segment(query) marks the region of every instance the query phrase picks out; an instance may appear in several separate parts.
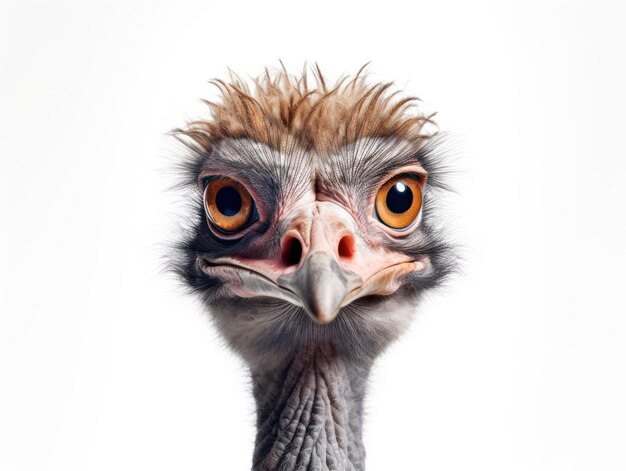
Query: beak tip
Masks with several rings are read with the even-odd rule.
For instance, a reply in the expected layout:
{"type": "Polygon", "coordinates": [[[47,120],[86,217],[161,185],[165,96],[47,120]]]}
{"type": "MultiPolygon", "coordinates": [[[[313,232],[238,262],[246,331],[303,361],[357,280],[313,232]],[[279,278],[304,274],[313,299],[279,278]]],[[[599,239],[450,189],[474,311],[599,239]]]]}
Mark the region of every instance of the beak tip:
{"type": "Polygon", "coordinates": [[[319,309],[315,311],[309,311],[309,314],[313,320],[315,322],[320,325],[330,324],[337,316],[339,310],[323,310],[319,309]]]}
{"type": "Polygon", "coordinates": [[[307,297],[303,299],[303,306],[307,313],[314,322],[321,325],[328,324],[336,318],[340,310],[340,300],[328,295],[329,293],[322,292],[315,296],[307,297]]]}
{"type": "Polygon", "coordinates": [[[354,277],[351,273],[344,271],[331,254],[317,251],[307,257],[300,268],[289,278],[283,281],[298,297],[301,305],[316,324],[322,325],[331,323],[338,315],[342,305],[352,286],[354,277]]]}

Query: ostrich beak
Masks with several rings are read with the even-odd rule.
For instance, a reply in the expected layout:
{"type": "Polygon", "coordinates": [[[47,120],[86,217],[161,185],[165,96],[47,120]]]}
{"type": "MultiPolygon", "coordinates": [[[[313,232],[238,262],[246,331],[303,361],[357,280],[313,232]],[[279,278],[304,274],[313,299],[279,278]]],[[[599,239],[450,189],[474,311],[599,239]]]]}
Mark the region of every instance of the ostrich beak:
{"type": "Polygon", "coordinates": [[[341,309],[358,299],[372,295],[392,295],[401,285],[401,277],[409,272],[425,270],[429,263],[427,259],[415,260],[404,254],[382,247],[372,247],[360,237],[357,226],[347,212],[333,203],[316,202],[315,206],[303,205],[287,219],[287,228],[283,240],[297,240],[300,248],[297,254],[298,263],[285,264],[281,254],[263,258],[232,255],[212,260],[202,259],[199,266],[206,274],[220,278],[235,296],[244,298],[265,297],[280,299],[303,308],[314,322],[327,325],[336,318],[341,309]],[[353,240],[347,249],[342,247],[342,240],[353,240]]]}
{"type": "Polygon", "coordinates": [[[327,324],[334,320],[342,306],[344,305],[349,293],[355,288],[361,285],[363,281],[361,277],[352,272],[344,270],[337,262],[334,257],[325,251],[320,250],[309,254],[297,271],[292,274],[281,276],[278,280],[278,284],[290,290],[298,297],[307,313],[319,324],[327,324]]]}

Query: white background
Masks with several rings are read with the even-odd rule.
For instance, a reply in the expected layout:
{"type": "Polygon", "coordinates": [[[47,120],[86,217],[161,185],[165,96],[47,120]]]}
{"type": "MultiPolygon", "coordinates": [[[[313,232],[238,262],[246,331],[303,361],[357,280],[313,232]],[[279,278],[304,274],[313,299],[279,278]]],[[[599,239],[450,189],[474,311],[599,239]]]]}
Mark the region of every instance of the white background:
{"type": "Polygon", "coordinates": [[[248,470],[254,434],[254,412],[245,371],[238,359],[226,350],[198,305],[161,272],[163,243],[172,233],[177,212],[177,197],[168,191],[175,154],[167,131],[205,113],[199,99],[214,96],[207,79],[225,76],[227,67],[253,76],[282,59],[290,70],[299,71],[305,60],[318,62],[329,77],[352,73],[369,60],[373,80],[395,80],[399,87],[423,99],[426,111],[437,111],[441,128],[457,136],[458,197],[450,198],[449,219],[465,249],[464,273],[422,305],[412,329],[380,359],[372,379],[365,430],[369,470],[626,470],[626,307],[625,303],[626,53],[625,13],[622,2],[448,2],[203,2],[126,2],[92,5],[82,2],[2,2],[0,9],[0,470],[248,470]]]}

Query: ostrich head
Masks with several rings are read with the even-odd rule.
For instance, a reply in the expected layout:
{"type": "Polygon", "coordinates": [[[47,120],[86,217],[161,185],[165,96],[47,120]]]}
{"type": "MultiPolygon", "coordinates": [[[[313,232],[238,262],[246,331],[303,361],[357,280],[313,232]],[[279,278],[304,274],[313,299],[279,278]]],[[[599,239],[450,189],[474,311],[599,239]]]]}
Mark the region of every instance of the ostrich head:
{"type": "Polygon", "coordinates": [[[229,81],[214,81],[222,96],[217,102],[207,102],[212,115],[207,119],[195,121],[176,133],[191,154],[184,164],[190,196],[197,215],[180,245],[176,268],[190,288],[200,295],[228,344],[243,357],[259,384],[257,391],[270,388],[271,381],[260,380],[268,375],[279,380],[302,352],[324,351],[328,364],[354,365],[366,372],[373,359],[406,328],[422,291],[438,284],[451,270],[449,247],[431,221],[439,180],[439,138],[426,128],[433,128],[431,119],[416,110],[416,99],[390,92],[391,84],[369,84],[362,73],[329,86],[317,68],[296,78],[283,71],[267,72],[249,84],[233,75],[229,81]]]}

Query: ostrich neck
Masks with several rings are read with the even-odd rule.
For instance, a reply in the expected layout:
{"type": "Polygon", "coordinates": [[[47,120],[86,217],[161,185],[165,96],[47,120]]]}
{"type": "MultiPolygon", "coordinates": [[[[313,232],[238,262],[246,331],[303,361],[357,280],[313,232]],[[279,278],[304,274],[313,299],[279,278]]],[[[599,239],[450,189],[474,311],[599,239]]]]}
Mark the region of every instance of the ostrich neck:
{"type": "Polygon", "coordinates": [[[296,354],[287,366],[277,371],[252,374],[254,395],[257,405],[257,434],[252,470],[280,470],[284,471],[301,470],[363,470],[365,454],[361,434],[363,401],[369,368],[348,363],[336,356],[330,349],[318,348],[296,354]]]}

